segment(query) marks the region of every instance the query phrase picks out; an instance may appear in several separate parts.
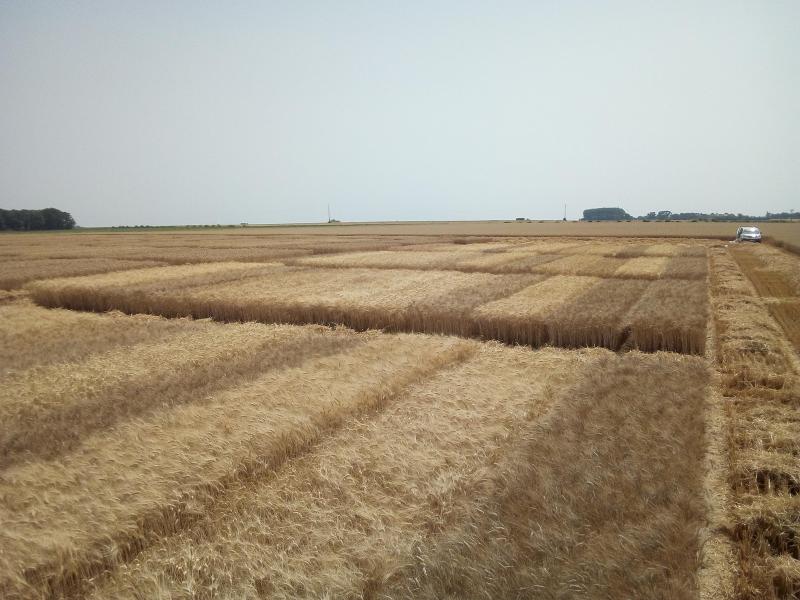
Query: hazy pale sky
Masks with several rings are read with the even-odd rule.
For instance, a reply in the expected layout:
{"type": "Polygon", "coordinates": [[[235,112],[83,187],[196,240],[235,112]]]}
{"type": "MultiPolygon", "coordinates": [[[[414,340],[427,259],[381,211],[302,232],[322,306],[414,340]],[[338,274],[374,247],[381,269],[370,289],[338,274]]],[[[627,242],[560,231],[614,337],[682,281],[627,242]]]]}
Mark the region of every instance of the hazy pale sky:
{"type": "Polygon", "coordinates": [[[160,2],[39,2],[23,0],[0,2],[0,208],[55,207],[71,212],[80,225],[303,222],[325,220],[327,203],[340,220],[560,218],[566,201],[570,219],[592,206],[621,206],[635,215],[655,210],[762,213],[800,207],[800,1],[542,2],[160,2]]]}

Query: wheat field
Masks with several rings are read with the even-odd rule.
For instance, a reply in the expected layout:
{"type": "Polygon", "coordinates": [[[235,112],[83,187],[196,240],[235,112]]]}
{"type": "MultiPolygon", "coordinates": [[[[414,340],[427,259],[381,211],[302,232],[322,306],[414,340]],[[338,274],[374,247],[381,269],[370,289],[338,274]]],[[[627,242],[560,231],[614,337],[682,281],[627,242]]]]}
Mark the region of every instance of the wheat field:
{"type": "Polygon", "coordinates": [[[800,595],[800,328],[800,258],[775,245],[741,245],[667,229],[650,237],[527,236],[507,227],[431,232],[424,226],[386,232],[353,227],[348,234],[257,228],[243,230],[0,235],[0,492],[0,597],[9,599],[292,598],[542,598],[787,599],[800,595]]]}

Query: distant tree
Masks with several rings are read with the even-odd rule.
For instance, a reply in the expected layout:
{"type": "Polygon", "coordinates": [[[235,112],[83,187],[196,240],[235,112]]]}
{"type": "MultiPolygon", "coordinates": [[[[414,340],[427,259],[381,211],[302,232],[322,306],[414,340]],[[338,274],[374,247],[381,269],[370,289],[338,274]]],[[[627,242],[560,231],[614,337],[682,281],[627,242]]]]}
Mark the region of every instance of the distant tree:
{"type": "Polygon", "coordinates": [[[18,210],[14,209],[10,210],[0,209],[0,230],[30,231],[35,230],[50,230],[71,229],[75,227],[75,221],[69,213],[53,208],[47,208],[39,210],[24,209],[18,210]]]}
{"type": "Polygon", "coordinates": [[[607,207],[605,208],[599,208],[587,209],[583,211],[583,220],[586,221],[592,220],[601,221],[607,221],[628,220],[634,218],[621,208],[615,207],[611,208],[607,207]]]}

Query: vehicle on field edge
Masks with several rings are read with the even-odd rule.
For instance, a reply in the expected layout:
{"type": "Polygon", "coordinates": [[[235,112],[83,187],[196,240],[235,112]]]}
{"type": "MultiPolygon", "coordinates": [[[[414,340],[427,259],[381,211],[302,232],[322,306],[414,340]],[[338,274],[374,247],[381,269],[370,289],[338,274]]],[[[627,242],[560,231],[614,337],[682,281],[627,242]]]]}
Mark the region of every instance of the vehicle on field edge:
{"type": "Polygon", "coordinates": [[[758,242],[762,242],[762,235],[759,228],[752,226],[747,227],[738,227],[736,234],[736,240],[734,241],[741,242],[745,241],[758,242]]]}

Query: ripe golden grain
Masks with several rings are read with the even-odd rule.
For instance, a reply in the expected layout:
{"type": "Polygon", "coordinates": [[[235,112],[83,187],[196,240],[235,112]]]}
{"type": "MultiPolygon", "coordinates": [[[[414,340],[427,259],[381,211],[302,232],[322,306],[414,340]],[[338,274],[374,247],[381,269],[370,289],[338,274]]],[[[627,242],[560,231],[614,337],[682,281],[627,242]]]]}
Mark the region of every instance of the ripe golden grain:
{"type": "Polygon", "coordinates": [[[575,353],[552,350],[537,352],[483,344],[473,357],[408,388],[377,417],[355,421],[299,459],[288,461],[273,479],[249,482],[229,490],[207,515],[191,527],[142,554],[101,585],[92,597],[141,598],[203,593],[213,576],[220,597],[256,597],[261,593],[275,598],[382,597],[382,589],[414,559],[418,546],[466,523],[461,520],[490,475],[512,455],[521,432],[543,417],[559,397],[555,392],[593,367],[605,351],[575,353]]]}
{"type": "Polygon", "coordinates": [[[648,352],[666,350],[689,354],[704,354],[706,341],[706,328],[708,317],[708,291],[706,281],[657,280],[651,283],[626,317],[626,325],[630,328],[631,334],[630,340],[633,347],[648,352]]]}
{"type": "Polygon", "coordinates": [[[631,353],[617,357],[608,357],[577,375],[574,388],[567,388],[548,417],[525,428],[514,450],[487,473],[485,480],[453,527],[421,540],[400,575],[385,579],[380,598],[506,598],[529,597],[562,598],[697,598],[696,578],[701,541],[699,532],[705,521],[703,478],[705,445],[703,407],[709,376],[705,362],[699,358],[631,353]]]}
{"type": "Polygon", "coordinates": [[[156,266],[162,263],[152,259],[146,260],[118,260],[107,258],[95,258],[90,258],[50,260],[46,259],[34,260],[16,259],[0,261],[0,289],[10,290],[20,287],[28,281],[58,277],[62,277],[138,269],[156,266]]]}
{"type": "Polygon", "coordinates": [[[480,334],[485,339],[495,339],[508,343],[518,343],[531,345],[536,347],[549,343],[548,317],[559,307],[585,291],[600,281],[599,278],[557,275],[523,289],[515,294],[479,306],[474,312],[480,334]]]}
{"type": "Polygon", "coordinates": [[[645,279],[660,279],[663,275],[670,261],[670,257],[658,256],[639,256],[628,260],[617,269],[614,275],[618,277],[625,277],[645,279]]]}
{"type": "MultiPolygon", "coordinates": [[[[264,372],[252,381],[159,410],[86,437],[79,447],[53,461],[34,461],[5,468],[0,484],[0,520],[4,525],[0,538],[4,550],[0,557],[0,591],[6,597],[37,597],[46,589],[53,595],[78,594],[89,579],[130,559],[146,547],[196,521],[229,488],[240,481],[266,477],[289,458],[307,451],[314,443],[357,415],[386,406],[406,386],[426,379],[443,366],[462,360],[474,350],[474,343],[456,339],[409,336],[392,337],[372,335],[342,353],[298,362],[297,366],[264,372]]],[[[314,327],[317,336],[363,339],[352,332],[325,333],[314,327]]],[[[307,338],[308,344],[294,351],[297,358],[309,353],[321,339],[307,338]]],[[[187,381],[187,393],[197,389],[198,381],[187,381]]],[[[306,331],[284,326],[283,331],[306,331]]]]}
{"type": "Polygon", "coordinates": [[[203,325],[182,320],[171,320],[146,315],[124,316],[120,312],[103,315],[59,309],[44,309],[25,300],[0,305],[0,377],[12,371],[19,371],[39,365],[68,362],[77,362],[93,354],[110,350],[119,346],[128,346],[142,342],[156,342],[182,331],[203,325]]]}
{"type": "Polygon", "coordinates": [[[170,406],[193,401],[196,396],[246,379],[254,373],[284,365],[284,357],[291,357],[303,350],[307,355],[340,349],[343,343],[334,336],[318,337],[314,331],[287,327],[267,327],[255,324],[237,325],[225,328],[215,324],[206,323],[171,335],[162,341],[142,343],[90,356],[79,363],[60,363],[13,373],[6,377],[0,393],[0,420],[5,424],[0,433],[0,467],[33,456],[50,458],[76,446],[93,431],[111,426],[117,421],[143,414],[154,409],[162,410],[170,406]],[[314,339],[317,343],[312,352],[306,348],[314,339]]]}

